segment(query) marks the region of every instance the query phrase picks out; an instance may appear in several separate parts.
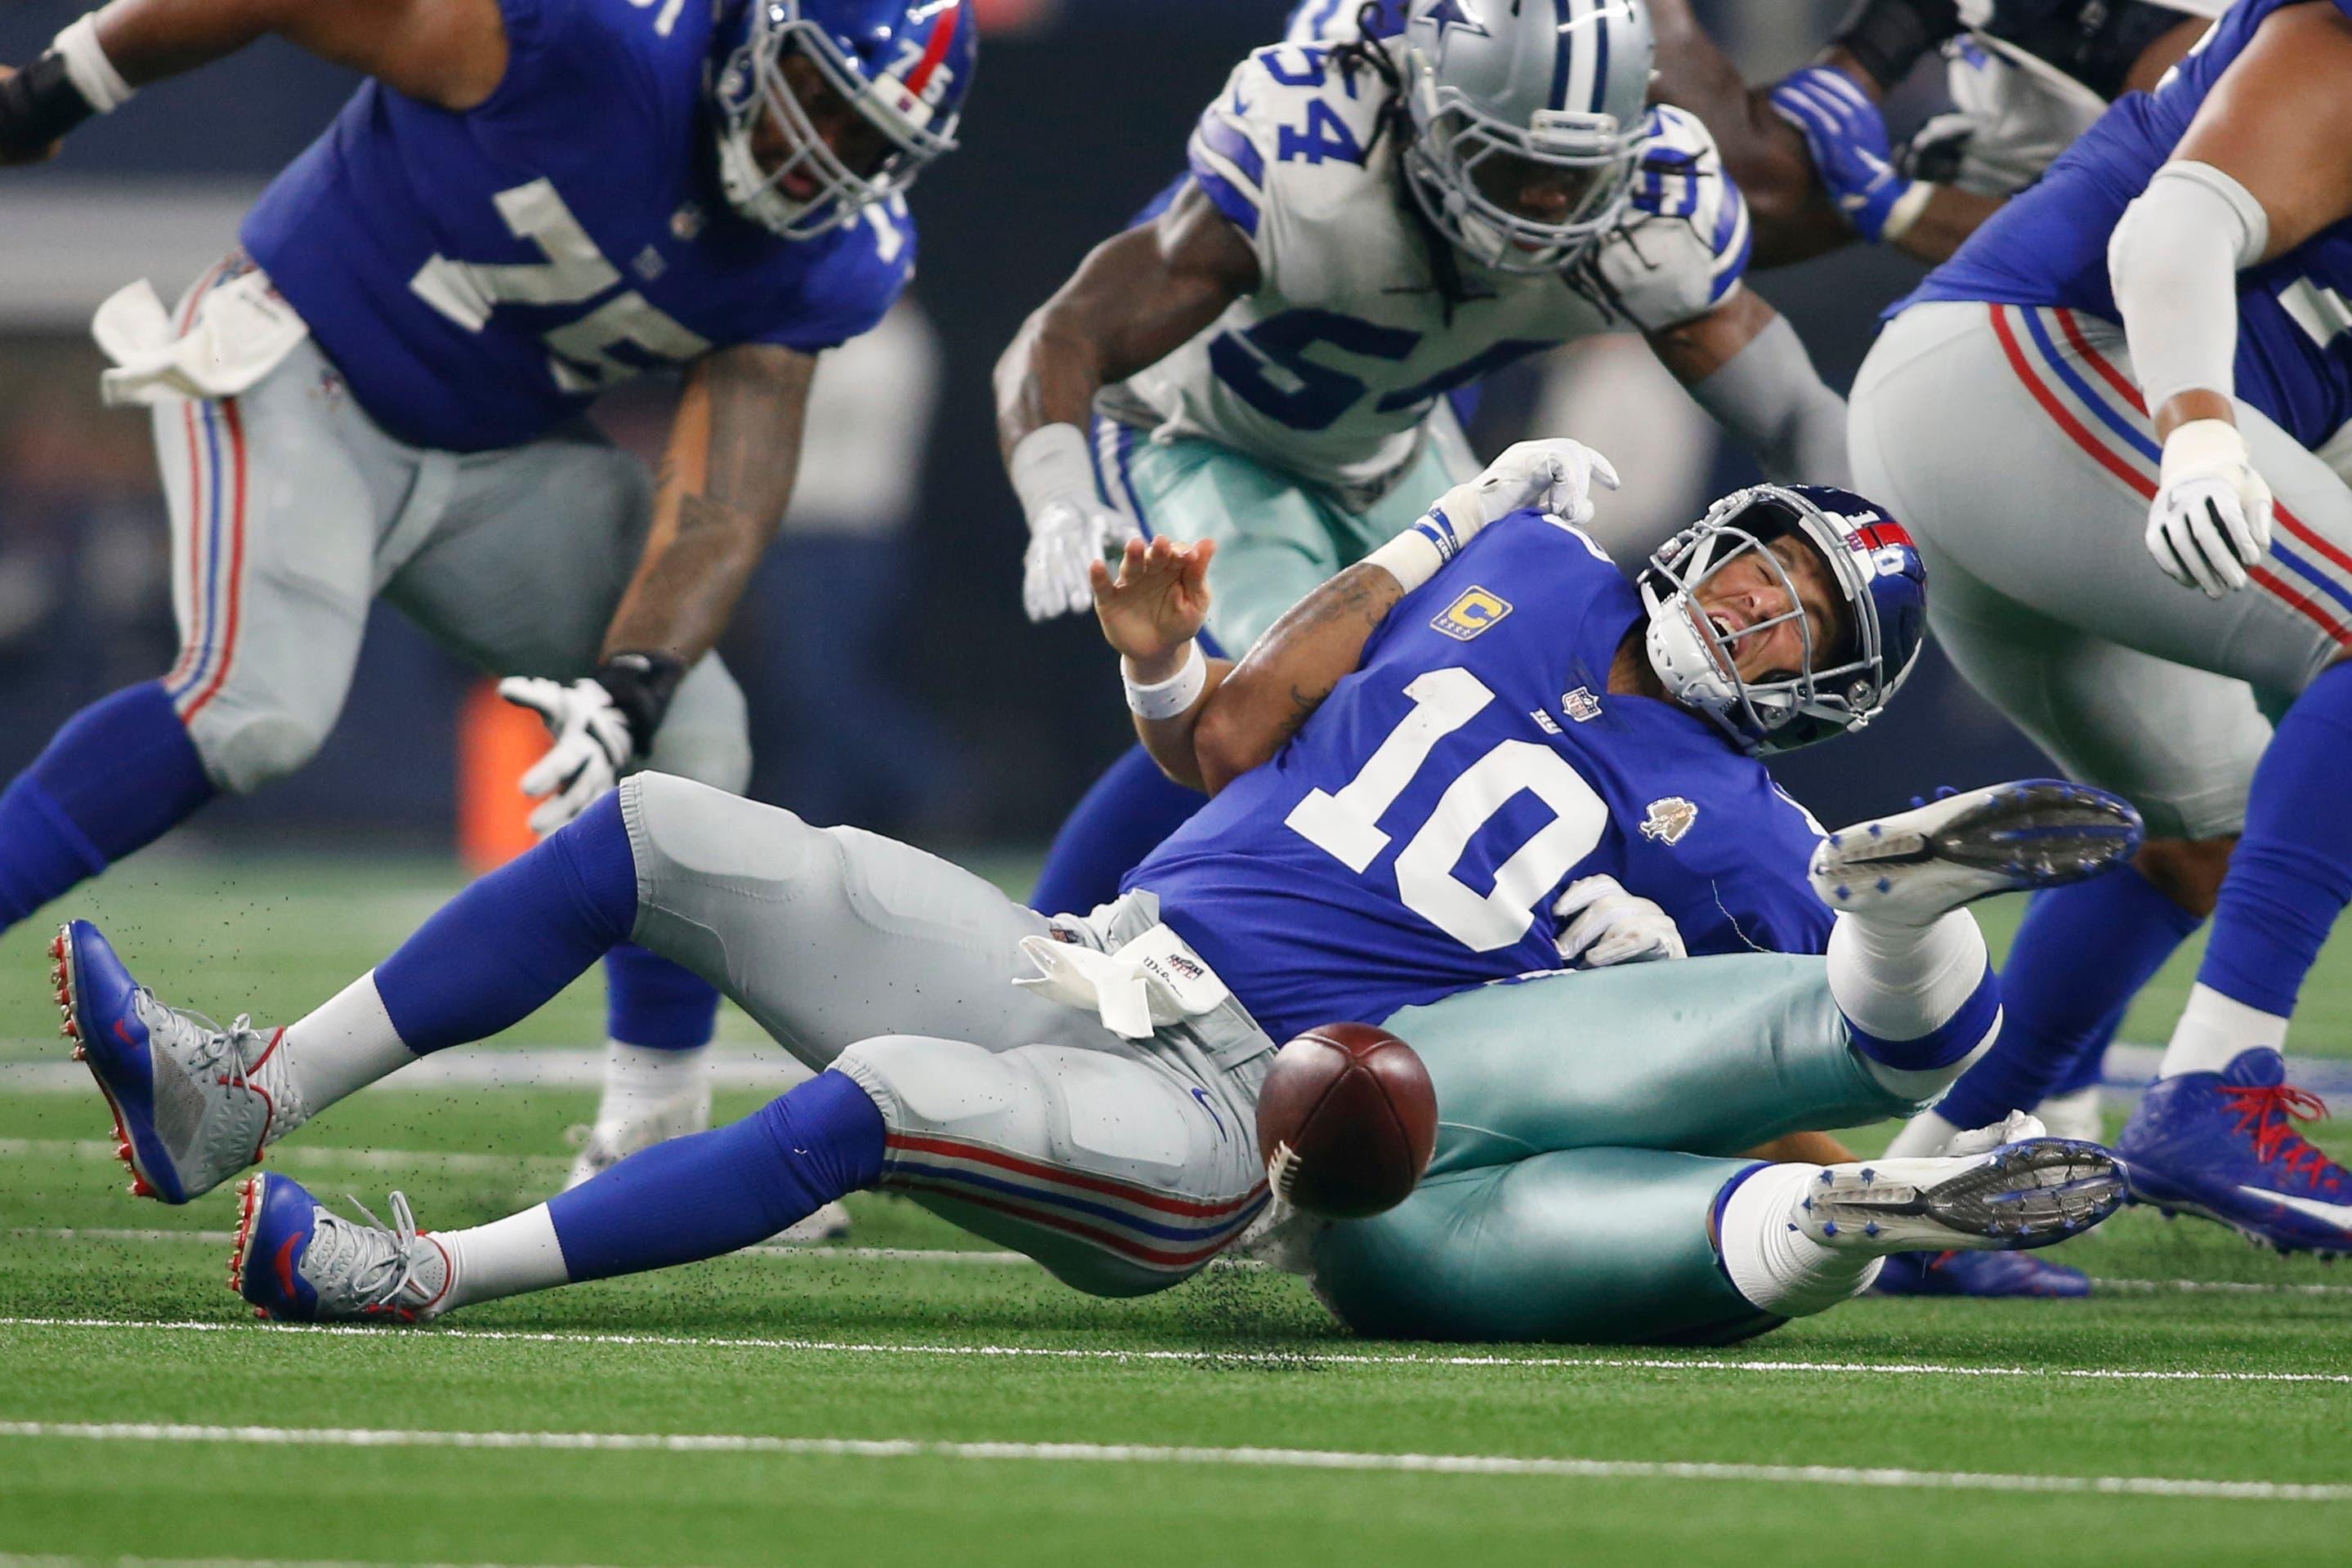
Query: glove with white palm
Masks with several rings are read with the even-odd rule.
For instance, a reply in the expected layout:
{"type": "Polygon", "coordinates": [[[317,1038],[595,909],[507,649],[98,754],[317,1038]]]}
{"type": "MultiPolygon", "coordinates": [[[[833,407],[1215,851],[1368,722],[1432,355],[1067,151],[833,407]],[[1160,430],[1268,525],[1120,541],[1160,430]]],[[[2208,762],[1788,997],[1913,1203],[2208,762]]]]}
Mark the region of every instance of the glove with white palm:
{"type": "Polygon", "coordinates": [[[2151,506],[2145,541],[2158,565],[2169,577],[2216,600],[2248,585],[2249,571],[2269,550],[2273,517],[2272,491],[2254,467],[2245,439],[2234,424],[2221,419],[2196,419],[2176,426],[2163,444],[2158,491],[2151,506]]]}
{"type": "Polygon", "coordinates": [[[1626,963],[1676,959],[1687,956],[1685,946],[1674,919],[1655,902],[1630,893],[1613,877],[1603,873],[1582,878],[1570,884],[1552,908],[1567,923],[1555,943],[1563,963],[1571,967],[1596,968],[1626,963]]]}
{"type": "Polygon", "coordinates": [[[543,837],[564,826],[618,782],[623,774],[646,755],[687,667],[683,662],[665,653],[627,653],[613,655],[591,676],[567,683],[541,677],[510,677],[500,682],[499,695],[540,714],[553,737],[549,750],[520,779],[522,793],[541,802],[529,819],[532,831],[543,837]]]}

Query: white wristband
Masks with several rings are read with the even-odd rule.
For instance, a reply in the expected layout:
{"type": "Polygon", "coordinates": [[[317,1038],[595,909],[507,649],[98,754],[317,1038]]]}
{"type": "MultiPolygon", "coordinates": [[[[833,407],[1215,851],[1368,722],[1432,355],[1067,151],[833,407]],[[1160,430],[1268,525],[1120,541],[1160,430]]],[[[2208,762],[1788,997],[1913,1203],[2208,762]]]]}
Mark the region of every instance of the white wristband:
{"type": "Polygon", "coordinates": [[[1121,666],[1128,705],[1136,716],[1150,720],[1162,720],[1180,716],[1192,706],[1206,687],[1208,670],[1197,639],[1189,643],[1186,659],[1176,674],[1160,682],[1140,685],[1127,675],[1125,659],[1121,666]]]}
{"type": "Polygon", "coordinates": [[[1882,243],[1894,244],[1913,227],[1926,210],[1933,195],[1935,185],[1927,180],[1917,180],[1890,207],[1881,228],[1880,238],[1882,243]]]}
{"type": "Polygon", "coordinates": [[[1407,594],[1423,586],[1460,551],[1463,543],[1458,529],[1441,506],[1423,515],[1416,523],[1371,552],[1364,562],[1385,570],[1407,594]]]}
{"type": "Polygon", "coordinates": [[[137,90],[123,78],[103,51],[97,36],[97,12],[81,16],[57,35],[50,47],[64,65],[68,78],[96,113],[108,114],[131,99],[137,90]]]}
{"type": "Polygon", "coordinates": [[[1034,518],[1048,506],[1062,500],[1085,507],[1097,498],[1093,467],[1087,436],[1076,425],[1056,422],[1034,430],[1014,445],[1007,459],[1008,474],[1028,517],[1034,518]]]}

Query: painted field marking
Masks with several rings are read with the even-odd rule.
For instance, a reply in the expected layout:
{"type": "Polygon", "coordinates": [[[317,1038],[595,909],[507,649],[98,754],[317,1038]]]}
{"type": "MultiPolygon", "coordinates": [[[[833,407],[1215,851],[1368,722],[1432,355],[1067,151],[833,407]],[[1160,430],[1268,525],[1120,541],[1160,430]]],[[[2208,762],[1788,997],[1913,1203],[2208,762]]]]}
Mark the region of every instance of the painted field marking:
{"type": "MultiPolygon", "coordinates": [[[[816,1243],[788,1243],[747,1247],[732,1256],[897,1261],[959,1265],[1034,1265],[1034,1260],[1020,1252],[980,1249],[891,1248],[816,1243]]],[[[67,1241],[89,1240],[142,1244],[184,1242],[225,1246],[234,1243],[234,1232],[225,1230],[102,1228],[47,1228],[16,1227],[5,1232],[12,1239],[67,1241]]]]}
{"type": "MultiPolygon", "coordinates": [[[[328,1560],[225,1557],[178,1557],[163,1558],[129,1555],[67,1555],[0,1552],[0,1568],[389,1568],[384,1563],[328,1560]]],[[[477,1563],[466,1564],[433,1563],[406,1564],[403,1568],[520,1568],[513,1564],[477,1563]]],[[[529,1565],[532,1568],[595,1568],[586,1564],[529,1565]]]]}
{"type": "Polygon", "coordinates": [[[1985,1366],[1926,1363],[1811,1362],[1654,1357],[1473,1354],[1430,1355],[1315,1351],[1249,1351],[894,1343],[754,1337],[705,1337],[613,1333],[572,1333],[432,1327],[412,1331],[353,1324],[255,1323],[215,1321],[136,1322],[120,1320],[0,1316],[0,1327],[170,1333],[239,1333],[337,1336],[408,1333],[423,1343],[445,1341],[750,1350],[816,1354],[1228,1364],[1283,1367],[1305,1364],[1627,1370],[1799,1375],[1936,1376],[2173,1383],[2352,1385],[2352,1373],[1985,1366]]]}
{"type": "MultiPolygon", "coordinates": [[[[414,1151],[298,1145],[270,1149],[266,1164],[271,1167],[302,1169],[363,1169],[414,1173],[480,1174],[520,1177],[533,1170],[552,1172],[570,1169],[569,1156],[544,1155],[499,1155],[444,1151],[414,1151]]],[[[12,1138],[0,1138],[0,1157],[44,1157],[97,1161],[119,1161],[115,1145],[106,1140],[12,1138]]]]}
{"type": "Polygon", "coordinates": [[[490,1431],[15,1421],[0,1423],[0,1438],[247,1445],[264,1447],[751,1454],[765,1456],[1182,1466],[1591,1479],[1623,1479],[2032,1493],[2066,1493],[2265,1501],[2352,1502],[2352,1485],[2137,1476],[2082,1476],[1929,1470],[1891,1467],[1814,1466],[1147,1445],[794,1437],[753,1434],[490,1431]]]}

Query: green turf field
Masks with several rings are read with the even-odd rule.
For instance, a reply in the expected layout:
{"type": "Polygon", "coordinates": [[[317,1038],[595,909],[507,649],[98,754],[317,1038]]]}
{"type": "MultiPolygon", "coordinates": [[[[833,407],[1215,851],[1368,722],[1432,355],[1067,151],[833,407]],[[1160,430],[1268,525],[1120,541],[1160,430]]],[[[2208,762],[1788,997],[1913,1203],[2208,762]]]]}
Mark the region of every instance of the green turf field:
{"type": "MultiPolygon", "coordinates": [[[[1095,1302],[975,1245],[902,1201],[860,1197],[850,1249],[761,1251],[667,1274],[477,1308],[426,1331],[315,1333],[252,1325],[225,1289],[228,1197],[173,1210],[124,1197],[95,1092],[0,1092],[0,1568],[48,1559],[499,1563],[1974,1563],[2030,1554],[2102,1563],[2342,1562],[2352,1552],[2352,1275],[2253,1254],[2213,1228],[2129,1213],[2060,1252],[2106,1283],[2088,1303],[1861,1301],[1730,1353],[1414,1346],[1349,1340],[1287,1277],[1227,1269],[1140,1302],[1095,1302]]],[[[379,955],[449,887],[435,866],[311,862],[251,865],[224,889],[201,862],[136,861],[87,900],[153,984],[197,1006],[276,1016],[317,999],[379,955]]],[[[563,1170],[562,1131],[591,1110],[585,1090],[384,1091],[338,1106],[272,1156],[316,1189],[377,1201],[397,1183],[429,1227],[472,1224],[543,1195],[563,1170]]],[[[35,928],[0,937],[0,1031],[13,1058],[57,1054],[35,928]]],[[[2342,1050],[2352,976],[2333,955],[2297,1047],[2342,1050]]],[[[601,1032],[592,988],[516,1032],[522,1043],[588,1044],[601,1032]]],[[[2169,976],[2129,1032],[2160,1040],[2185,978],[2169,976]]],[[[740,1114],[761,1093],[722,1094],[720,1114],[740,1114]]]]}

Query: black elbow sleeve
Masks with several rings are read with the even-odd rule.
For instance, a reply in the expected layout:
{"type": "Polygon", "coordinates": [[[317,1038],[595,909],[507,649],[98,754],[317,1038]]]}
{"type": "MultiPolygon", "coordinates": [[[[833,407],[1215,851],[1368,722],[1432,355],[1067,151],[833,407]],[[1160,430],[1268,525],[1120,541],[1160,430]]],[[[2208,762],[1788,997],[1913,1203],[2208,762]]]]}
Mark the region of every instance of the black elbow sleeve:
{"type": "Polygon", "coordinates": [[[1884,90],[1893,90],[1923,56],[1962,29],[1956,0],[1860,0],[1830,42],[1849,51],[1884,90]]]}

